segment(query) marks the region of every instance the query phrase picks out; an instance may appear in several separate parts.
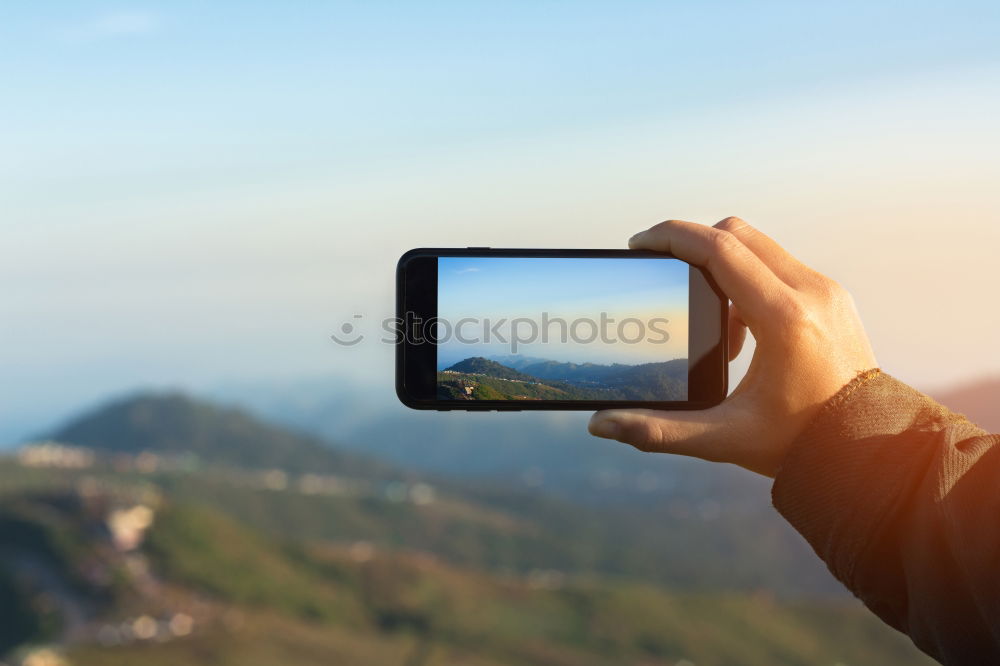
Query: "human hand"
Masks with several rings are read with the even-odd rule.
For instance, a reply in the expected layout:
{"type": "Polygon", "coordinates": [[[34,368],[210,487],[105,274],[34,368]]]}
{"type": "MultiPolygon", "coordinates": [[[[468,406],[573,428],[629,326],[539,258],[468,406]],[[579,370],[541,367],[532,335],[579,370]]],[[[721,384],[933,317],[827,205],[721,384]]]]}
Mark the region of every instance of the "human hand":
{"type": "Polygon", "coordinates": [[[630,248],[663,251],[708,270],[731,301],[729,327],[730,361],[739,354],[748,328],[757,343],[747,374],[729,397],[715,407],[697,411],[668,411],[645,409],[617,409],[596,412],[589,423],[590,433],[630,444],[643,451],[681,454],[718,462],[730,462],[768,476],[774,476],[793,442],[825,402],[859,374],[878,365],[850,295],[841,285],[800,263],[774,241],[739,218],[728,217],[712,227],[669,219],[629,239],[630,248]]]}

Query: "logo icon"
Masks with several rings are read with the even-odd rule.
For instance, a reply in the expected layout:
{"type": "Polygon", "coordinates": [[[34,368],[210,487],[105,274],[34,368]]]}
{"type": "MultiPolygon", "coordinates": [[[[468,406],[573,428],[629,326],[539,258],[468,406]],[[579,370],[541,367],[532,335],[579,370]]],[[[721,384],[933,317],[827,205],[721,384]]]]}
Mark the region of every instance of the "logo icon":
{"type": "MultiPolygon", "coordinates": [[[[349,321],[343,323],[340,327],[340,332],[343,338],[336,333],[331,334],[331,339],[338,344],[342,346],[353,346],[359,343],[364,339],[364,335],[360,333],[356,333],[356,325],[349,321]]],[[[362,314],[356,314],[351,318],[359,320],[362,319],[362,314]]]]}

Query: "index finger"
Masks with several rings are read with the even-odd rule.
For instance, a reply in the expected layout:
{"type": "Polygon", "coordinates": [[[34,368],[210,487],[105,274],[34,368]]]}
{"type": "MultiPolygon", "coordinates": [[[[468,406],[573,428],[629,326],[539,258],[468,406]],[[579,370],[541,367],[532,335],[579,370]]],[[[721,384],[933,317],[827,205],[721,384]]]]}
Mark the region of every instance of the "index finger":
{"type": "Polygon", "coordinates": [[[815,279],[815,272],[811,270],[770,237],[741,219],[730,216],[713,225],[716,228],[730,233],[759,257],[766,266],[780,279],[794,289],[798,289],[803,285],[815,279]]]}
{"type": "Polygon", "coordinates": [[[684,221],[668,220],[632,237],[629,242],[631,248],[667,252],[693,265],[705,268],[714,278],[725,293],[739,308],[744,320],[752,327],[765,321],[789,287],[777,277],[763,261],[734,235],[724,230],[684,221]]]}

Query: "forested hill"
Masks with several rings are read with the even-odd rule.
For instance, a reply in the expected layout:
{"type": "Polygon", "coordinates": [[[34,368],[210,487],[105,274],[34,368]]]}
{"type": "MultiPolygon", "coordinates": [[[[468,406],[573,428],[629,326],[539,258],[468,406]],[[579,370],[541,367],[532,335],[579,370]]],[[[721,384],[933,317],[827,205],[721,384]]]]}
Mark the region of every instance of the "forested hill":
{"type": "Polygon", "coordinates": [[[67,663],[76,666],[207,664],[251,666],[345,663],[363,665],[473,663],[489,666],[560,664],[697,664],[701,666],[793,664],[928,664],[905,639],[844,595],[799,537],[746,506],[683,499],[616,508],[571,503],[482,481],[472,485],[366,477],[361,470],[379,463],[321,448],[323,442],[261,422],[245,413],[172,394],[147,394],[117,401],[79,417],[52,434],[60,441],[123,454],[87,456],[84,449],[40,442],[0,460],[0,663],[67,663]],[[134,465],[144,450],[169,455],[190,451],[218,465],[134,465]]]}
{"type": "Polygon", "coordinates": [[[536,382],[536,377],[518,371],[492,360],[481,357],[470,357],[449,367],[445,371],[468,374],[479,374],[497,378],[517,381],[536,382]]]}
{"type": "Polygon", "coordinates": [[[136,453],[146,451],[164,455],[195,455],[201,462],[222,464],[245,468],[279,468],[292,472],[334,473],[370,477],[384,477],[392,472],[390,465],[357,453],[349,453],[335,449],[316,437],[266,423],[241,410],[214,405],[177,393],[143,393],[114,401],[71,420],[48,435],[48,439],[108,452],[136,453]]]}

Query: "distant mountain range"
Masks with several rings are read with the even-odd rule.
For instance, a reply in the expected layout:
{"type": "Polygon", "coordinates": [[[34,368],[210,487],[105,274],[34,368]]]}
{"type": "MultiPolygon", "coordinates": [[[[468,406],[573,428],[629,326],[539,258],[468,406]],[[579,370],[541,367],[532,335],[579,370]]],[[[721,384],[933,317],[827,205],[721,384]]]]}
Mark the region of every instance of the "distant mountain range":
{"type": "MultiPolygon", "coordinates": [[[[722,590],[760,585],[791,591],[795,587],[781,581],[793,570],[799,570],[799,585],[816,593],[831,594],[839,587],[826,574],[809,581],[821,568],[791,529],[754,507],[725,503],[723,493],[708,503],[700,496],[677,501],[670,510],[665,505],[592,507],[582,514],[574,503],[523,487],[447,478],[383,462],[362,453],[345,451],[319,439],[259,419],[242,410],[222,407],[178,393],[130,395],[73,419],[51,433],[51,440],[90,448],[102,455],[150,453],[165,457],[194,455],[203,480],[196,483],[182,475],[169,481],[191,499],[206,494],[217,508],[225,508],[241,519],[279,534],[331,538],[371,538],[387,532],[407,530],[409,541],[462,565],[523,567],[534,559],[565,570],[595,571],[667,581],[674,585],[699,587],[709,580],[708,571],[722,590]],[[421,535],[420,520],[369,516],[369,524],[359,524],[357,515],[338,523],[337,510],[265,506],[204,481],[219,469],[241,470],[240,478],[274,469],[289,473],[288,485],[301,475],[332,475],[346,481],[358,481],[353,492],[377,496],[389,484],[431,483],[453,506],[465,506],[456,515],[474,516],[498,510],[520,525],[533,525],[526,534],[536,534],[519,545],[519,537],[495,535],[492,527],[465,525],[467,533],[458,551],[448,534],[432,529],[421,535]],[[735,539],[751,524],[760,533],[772,536],[758,539],[744,554],[744,567],[735,578],[726,573],[727,539],[712,534],[719,528],[735,539]],[[782,573],[767,571],[775,557],[786,561],[782,573]],[[491,552],[488,544],[496,538],[505,542],[501,551],[491,552]],[[702,518],[703,510],[711,514],[708,523],[702,518]],[[751,559],[760,566],[746,568],[751,559]]],[[[419,438],[411,442],[418,453],[422,444],[419,438]]]]}
{"type": "Polygon", "coordinates": [[[963,414],[973,422],[992,433],[1000,433],[1000,377],[992,377],[972,382],[949,389],[931,392],[932,397],[950,408],[963,414]]]}
{"type": "Polygon", "coordinates": [[[603,365],[590,363],[579,364],[542,359],[532,359],[528,362],[518,362],[518,368],[504,365],[497,360],[471,356],[447,368],[438,375],[438,398],[443,399],[472,400],[514,400],[537,399],[560,400],[681,400],[687,399],[687,359],[677,359],[665,362],[632,365],[622,364],[603,365]]]}
{"type": "MultiPolygon", "coordinates": [[[[926,663],[861,611],[830,615],[819,606],[796,602],[788,614],[782,601],[765,605],[778,624],[739,633],[762,608],[745,593],[757,589],[818,599],[836,599],[839,588],[801,539],[769,508],[767,480],[725,465],[643,453],[586,435],[586,413],[491,414],[414,412],[397,405],[390,391],[319,381],[297,389],[294,385],[225,394],[227,401],[247,404],[294,429],[180,394],[136,394],[72,419],[49,433],[69,443],[87,444],[111,456],[149,450],[168,456],[192,452],[207,465],[200,471],[143,475],[106,468],[45,471],[0,458],[0,595],[8,602],[0,612],[0,649],[57,625],[66,589],[52,582],[66,578],[76,590],[81,570],[91,576],[118,565],[94,539],[108,531],[95,509],[94,488],[147,496],[153,487],[166,498],[145,551],[159,581],[202,599],[219,599],[245,616],[248,629],[223,635],[210,630],[192,640],[118,647],[74,647],[69,654],[78,666],[111,663],[198,663],[209,654],[214,663],[246,663],[247,649],[287,662],[324,663],[348,640],[359,645],[349,663],[380,663],[375,645],[395,645],[406,636],[379,627],[460,626],[455,619],[404,600],[389,599],[364,561],[380,562],[398,547],[432,555],[440,563],[429,569],[425,560],[393,562],[416,585],[430,585],[452,604],[472,593],[478,605],[496,607],[512,589],[524,603],[510,610],[528,619],[544,607],[546,623],[582,620],[552,601],[568,595],[600,613],[612,596],[647,607],[653,594],[657,611],[645,613],[678,648],[669,658],[697,655],[695,664],[728,663],[684,631],[703,609],[715,632],[737,637],[763,663],[926,663]],[[300,482],[310,468],[370,481],[364,494],[308,494],[300,482]],[[255,486],[257,476],[224,472],[241,468],[289,470],[286,490],[255,486]],[[797,657],[770,640],[794,626],[797,646],[831,639],[823,651],[797,657]],[[431,483],[441,500],[425,506],[399,500],[420,483],[431,483]],[[275,638],[279,624],[317,649],[315,658],[275,638]],[[571,585],[544,592],[560,576],[590,575],[589,592],[571,585]],[[24,547],[65,569],[25,569],[24,547]],[[312,557],[318,544],[342,544],[347,555],[312,557]],[[349,618],[372,617],[375,625],[344,625],[339,603],[350,605],[349,618]],[[612,581],[635,580],[644,592],[637,598],[612,581]],[[531,578],[538,580],[522,589],[505,571],[531,578]],[[839,626],[863,628],[862,636],[835,634],[839,626]],[[375,587],[339,587],[338,581],[367,581],[375,587]],[[670,603],[683,603],[685,621],[679,623],[670,603]],[[333,438],[360,455],[329,447],[333,438]],[[840,643],[858,648],[853,655],[838,652],[840,643]]],[[[994,432],[999,431],[1000,379],[931,393],[940,401],[994,432]]],[[[115,627],[136,603],[128,574],[113,574],[114,588],[99,588],[81,601],[103,608],[115,627]]],[[[489,650],[505,654],[521,635],[503,638],[494,625],[489,650]]],[[[628,663],[626,644],[601,643],[605,658],[628,663]]],[[[546,359],[492,360],[520,373],[546,359]]],[[[647,655],[665,654],[644,635],[622,637],[649,646],[647,655]]],[[[539,659],[518,652],[519,663],[543,663],[561,652],[539,659]]],[[[568,663],[588,664],[585,653],[572,653],[568,663]]],[[[565,644],[540,637],[546,651],[565,644]]],[[[509,663],[500,657],[482,663],[509,663]]]]}
{"type": "MultiPolygon", "coordinates": [[[[319,379],[280,385],[234,385],[219,393],[226,401],[247,405],[271,419],[332,439],[353,450],[366,452],[411,468],[447,475],[476,483],[489,482],[512,488],[532,488],[576,502],[602,506],[623,504],[646,506],[682,499],[690,502],[715,501],[727,506],[753,507],[761,513],[770,513],[768,480],[735,468],[683,457],[644,454],[629,447],[590,437],[586,428],[588,413],[556,412],[491,413],[454,411],[448,414],[407,409],[398,402],[390,387],[319,379]]],[[[951,390],[930,391],[937,399],[994,432],[1000,432],[1000,378],[963,384],[951,390]]],[[[515,356],[491,358],[516,370],[543,359],[515,356]]],[[[775,524],[784,524],[775,514],[775,524]]]]}
{"type": "Polygon", "coordinates": [[[796,534],[755,507],[682,496],[644,506],[585,506],[500,484],[441,480],[332,448],[322,440],[181,394],[136,394],[73,419],[51,434],[65,444],[90,447],[98,456],[82,467],[0,456],[0,660],[18,664],[41,652],[26,645],[50,642],[76,666],[115,664],[324,664],[447,663],[514,664],[695,663],[708,665],[790,663],[928,664],[905,639],[837,592],[839,587],[796,534]],[[181,468],[139,466],[143,456],[193,456],[208,464],[181,468]]]}
{"type": "Polygon", "coordinates": [[[333,448],[319,437],[264,422],[243,410],[219,406],[178,393],[147,393],[120,398],[70,420],[47,434],[47,438],[110,452],[134,452],[138,449],[163,454],[192,454],[205,463],[220,463],[255,469],[278,468],[296,472],[343,473],[381,479],[393,472],[390,465],[358,453],[351,453],[333,448]]]}

